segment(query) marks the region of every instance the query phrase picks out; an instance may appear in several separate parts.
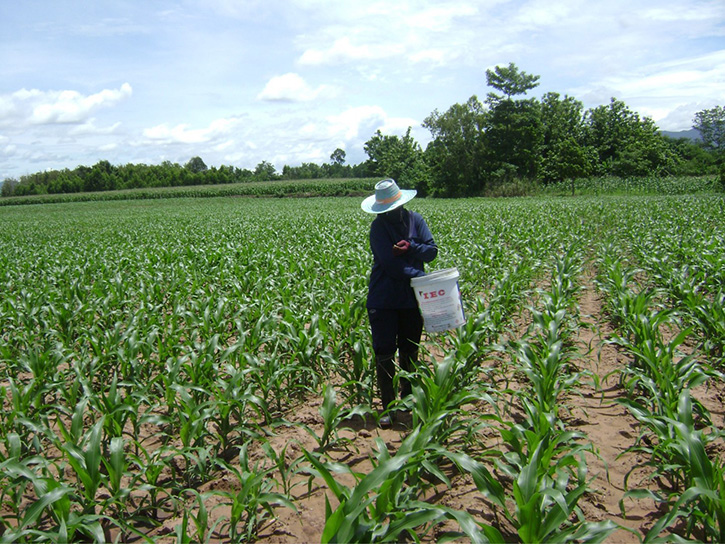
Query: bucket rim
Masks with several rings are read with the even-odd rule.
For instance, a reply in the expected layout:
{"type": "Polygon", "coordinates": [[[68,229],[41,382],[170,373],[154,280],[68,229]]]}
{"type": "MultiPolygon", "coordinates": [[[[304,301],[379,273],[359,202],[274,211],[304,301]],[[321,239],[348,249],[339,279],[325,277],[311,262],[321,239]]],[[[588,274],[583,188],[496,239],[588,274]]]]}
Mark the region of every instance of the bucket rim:
{"type": "Polygon", "coordinates": [[[459,278],[459,273],[456,267],[453,268],[441,269],[422,276],[411,278],[411,285],[413,285],[438,281],[450,281],[459,278]]]}

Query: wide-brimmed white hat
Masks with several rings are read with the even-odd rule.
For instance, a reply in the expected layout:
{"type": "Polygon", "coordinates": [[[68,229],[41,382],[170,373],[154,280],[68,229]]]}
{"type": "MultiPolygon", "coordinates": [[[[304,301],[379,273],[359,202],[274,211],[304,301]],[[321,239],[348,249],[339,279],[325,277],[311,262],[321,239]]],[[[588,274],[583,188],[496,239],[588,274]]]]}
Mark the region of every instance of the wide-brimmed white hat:
{"type": "Polygon", "coordinates": [[[417,190],[401,190],[393,179],[385,179],[376,183],[375,188],[375,194],[368,197],[361,203],[361,207],[365,212],[373,214],[380,214],[390,211],[403,205],[413,199],[417,195],[417,190]]]}

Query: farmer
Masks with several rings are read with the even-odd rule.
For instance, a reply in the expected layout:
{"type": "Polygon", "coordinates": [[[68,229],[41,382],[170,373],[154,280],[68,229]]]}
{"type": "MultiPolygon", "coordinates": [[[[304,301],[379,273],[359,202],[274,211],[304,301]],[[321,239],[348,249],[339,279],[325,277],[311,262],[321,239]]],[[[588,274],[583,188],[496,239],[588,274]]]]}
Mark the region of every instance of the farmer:
{"type": "MultiPolygon", "coordinates": [[[[365,212],[377,215],[370,227],[370,244],[373,255],[373,264],[369,282],[367,305],[375,357],[378,386],[384,411],[379,423],[383,428],[392,425],[390,406],[396,398],[393,382],[396,370],[395,363],[396,350],[399,355],[399,365],[405,372],[410,371],[412,363],[416,362],[423,325],[423,321],[410,281],[412,277],[424,276],[424,263],[435,259],[438,250],[428,226],[420,214],[407,210],[403,206],[416,196],[416,190],[401,190],[393,179],[386,179],[375,184],[375,194],[365,199],[360,206],[365,212]]],[[[411,394],[410,382],[401,379],[401,397],[411,394]]]]}

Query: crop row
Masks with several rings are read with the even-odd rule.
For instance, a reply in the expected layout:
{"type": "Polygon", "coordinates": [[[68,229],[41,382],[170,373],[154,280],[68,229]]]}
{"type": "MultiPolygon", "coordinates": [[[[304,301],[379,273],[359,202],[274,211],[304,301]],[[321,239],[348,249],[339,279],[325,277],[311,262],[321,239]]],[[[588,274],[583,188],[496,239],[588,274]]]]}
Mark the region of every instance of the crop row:
{"type": "Polygon", "coordinates": [[[667,530],[671,539],[682,538],[708,542],[722,542],[725,536],[725,461],[719,456],[717,444],[722,441],[724,430],[715,425],[708,409],[697,400],[695,390],[723,378],[722,339],[723,289],[720,255],[713,251],[717,243],[717,232],[714,241],[700,246],[696,252],[679,244],[666,249],[661,242],[655,249],[646,237],[637,241],[648,247],[648,251],[640,251],[636,260],[643,268],[636,268],[612,247],[605,247],[599,260],[598,284],[608,303],[608,315],[616,330],[608,341],[617,346],[630,357],[630,363],[619,371],[620,382],[627,395],[619,400],[640,423],[640,434],[628,451],[637,453],[642,461],[630,469],[630,474],[645,467],[648,481],[660,483],[653,488],[630,486],[625,496],[651,499],[663,513],[644,536],[644,542],[660,541],[667,530]]]}

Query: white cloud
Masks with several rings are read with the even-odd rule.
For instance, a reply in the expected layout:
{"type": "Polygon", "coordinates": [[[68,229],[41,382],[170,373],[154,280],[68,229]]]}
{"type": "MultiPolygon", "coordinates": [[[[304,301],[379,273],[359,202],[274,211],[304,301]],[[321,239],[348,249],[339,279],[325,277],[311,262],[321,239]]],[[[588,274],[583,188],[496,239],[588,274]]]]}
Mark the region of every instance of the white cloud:
{"type": "Polygon", "coordinates": [[[303,65],[315,65],[336,64],[354,61],[366,61],[382,59],[399,55],[403,52],[403,48],[401,44],[391,43],[353,43],[349,37],[345,36],[335,40],[327,49],[309,49],[305,51],[299,59],[299,63],[303,65]]]}
{"type": "Polygon", "coordinates": [[[17,154],[17,146],[11,144],[1,148],[0,155],[0,156],[7,157],[11,157],[17,154]]]}
{"type": "Polygon", "coordinates": [[[322,95],[333,95],[333,90],[330,86],[321,85],[316,89],[312,89],[301,76],[295,73],[288,73],[283,75],[274,77],[268,81],[265,87],[258,95],[258,99],[266,101],[303,102],[314,100],[322,95]]]}
{"type": "Polygon", "coordinates": [[[229,140],[225,141],[224,141],[216,145],[215,145],[213,149],[218,152],[226,151],[226,150],[234,148],[235,145],[236,147],[236,141],[232,139],[229,140]]]}
{"type": "Polygon", "coordinates": [[[410,55],[411,61],[418,63],[433,63],[440,66],[450,59],[450,53],[441,49],[424,49],[416,52],[410,55]]]}
{"type": "Polygon", "coordinates": [[[631,109],[651,118],[664,130],[684,130],[690,127],[695,112],[725,101],[725,49],[706,55],[688,58],[684,57],[664,62],[641,66],[602,79],[589,88],[581,87],[574,90],[574,96],[585,99],[587,106],[607,103],[613,97],[623,101],[631,109]]]}
{"type": "Polygon", "coordinates": [[[161,144],[173,144],[177,143],[188,144],[208,143],[228,134],[241,121],[236,118],[228,118],[212,121],[208,127],[199,129],[190,129],[188,124],[179,124],[173,127],[163,124],[143,130],[144,137],[154,143],[161,144]]]}
{"type": "Polygon", "coordinates": [[[725,99],[725,49],[702,57],[681,58],[671,61],[638,67],[638,68],[605,80],[606,85],[618,88],[627,94],[644,94],[655,97],[675,93],[682,95],[695,96],[719,91],[725,99]]]}
{"type": "MultiPolygon", "coordinates": [[[[395,117],[389,116],[381,106],[368,105],[348,109],[337,115],[326,116],[322,121],[309,122],[300,129],[300,135],[306,138],[326,141],[345,142],[347,148],[355,146],[360,146],[371,137],[379,129],[383,134],[398,135],[403,135],[409,126],[415,129],[420,126],[420,121],[411,118],[395,117]]],[[[339,146],[337,143],[330,151],[339,146]]]]}
{"type": "Polygon", "coordinates": [[[46,93],[44,102],[34,106],[30,122],[34,124],[77,123],[84,121],[92,112],[101,107],[112,105],[132,95],[132,89],[129,83],[124,83],[120,89],[114,90],[107,89],[92,95],[85,96],[78,92],[70,90],[46,93]]]}
{"type": "Polygon", "coordinates": [[[90,118],[84,123],[74,127],[67,132],[71,135],[107,135],[116,133],[121,125],[121,122],[117,122],[112,125],[105,127],[96,127],[96,118],[90,118]]]}
{"type": "Polygon", "coordinates": [[[338,115],[333,115],[326,118],[327,124],[325,132],[329,135],[333,135],[348,140],[354,139],[363,136],[369,137],[378,129],[383,127],[387,120],[387,115],[381,106],[361,106],[346,110],[338,115]]]}
{"type": "Polygon", "coordinates": [[[431,31],[441,32],[448,31],[452,28],[455,19],[462,17],[469,17],[474,15],[478,12],[477,8],[471,5],[462,3],[437,5],[413,13],[406,17],[406,21],[410,26],[431,31]]]}
{"type": "Polygon", "coordinates": [[[533,0],[524,4],[518,11],[518,13],[513,22],[527,27],[539,27],[558,26],[563,23],[567,24],[570,20],[571,15],[581,11],[586,6],[582,6],[579,0],[570,0],[553,2],[550,0],[533,0]]]}
{"type": "Polygon", "coordinates": [[[88,120],[91,114],[99,108],[111,106],[132,95],[131,84],[125,83],[118,89],[106,89],[92,95],[84,95],[75,90],[52,91],[43,91],[36,89],[22,89],[13,93],[0,96],[0,125],[11,123],[15,126],[83,123],[88,120]]]}

